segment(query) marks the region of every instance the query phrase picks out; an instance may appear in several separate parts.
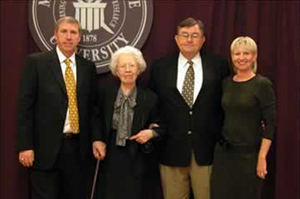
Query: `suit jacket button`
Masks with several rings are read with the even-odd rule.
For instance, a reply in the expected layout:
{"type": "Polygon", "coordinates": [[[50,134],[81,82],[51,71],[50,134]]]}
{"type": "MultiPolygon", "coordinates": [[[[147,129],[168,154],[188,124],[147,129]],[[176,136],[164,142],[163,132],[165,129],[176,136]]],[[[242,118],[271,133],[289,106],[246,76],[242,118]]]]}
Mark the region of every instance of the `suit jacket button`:
{"type": "Polygon", "coordinates": [[[189,115],[192,115],[194,113],[191,111],[189,111],[189,115]]]}
{"type": "Polygon", "coordinates": [[[188,135],[192,134],[192,131],[188,131],[188,135]]]}

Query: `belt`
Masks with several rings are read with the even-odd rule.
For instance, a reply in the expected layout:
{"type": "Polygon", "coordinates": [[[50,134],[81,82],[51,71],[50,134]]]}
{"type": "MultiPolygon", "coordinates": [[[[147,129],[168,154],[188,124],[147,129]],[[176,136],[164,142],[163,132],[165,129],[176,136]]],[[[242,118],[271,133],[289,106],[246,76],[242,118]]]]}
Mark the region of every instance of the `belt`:
{"type": "Polygon", "coordinates": [[[66,139],[74,139],[79,137],[79,134],[78,133],[74,134],[76,133],[63,133],[63,138],[66,139]]]}

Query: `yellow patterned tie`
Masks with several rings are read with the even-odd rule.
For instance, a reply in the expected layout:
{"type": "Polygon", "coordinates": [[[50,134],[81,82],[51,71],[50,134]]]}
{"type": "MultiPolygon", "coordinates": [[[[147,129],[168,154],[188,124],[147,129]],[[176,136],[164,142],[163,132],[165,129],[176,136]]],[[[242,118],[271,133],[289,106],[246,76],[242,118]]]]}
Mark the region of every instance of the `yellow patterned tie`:
{"type": "Polygon", "coordinates": [[[182,91],[182,95],[186,102],[189,106],[191,109],[193,105],[194,83],[194,74],[193,63],[190,59],[190,61],[188,61],[189,67],[186,73],[183,85],[182,91]]]}
{"type": "Polygon", "coordinates": [[[70,65],[70,59],[67,59],[64,61],[66,65],[65,77],[65,81],[67,92],[68,97],[69,113],[69,117],[71,126],[73,133],[79,133],[79,119],[77,103],[76,84],[74,75],[72,69],[70,65]]]}

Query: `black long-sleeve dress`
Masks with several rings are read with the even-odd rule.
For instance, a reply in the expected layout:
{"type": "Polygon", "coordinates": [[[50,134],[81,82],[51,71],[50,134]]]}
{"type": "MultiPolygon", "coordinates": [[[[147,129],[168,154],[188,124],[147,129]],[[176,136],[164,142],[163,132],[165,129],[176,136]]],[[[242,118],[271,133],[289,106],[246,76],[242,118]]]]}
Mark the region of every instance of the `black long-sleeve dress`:
{"type": "MultiPolygon", "coordinates": [[[[103,133],[105,133],[107,148],[106,158],[100,163],[100,172],[98,180],[99,192],[99,198],[116,199],[130,198],[131,199],[142,199],[144,195],[147,195],[148,191],[152,189],[153,184],[147,183],[147,178],[153,171],[151,167],[155,165],[154,155],[151,151],[151,144],[149,143],[142,145],[132,140],[127,140],[126,146],[116,146],[116,140],[117,132],[113,128],[113,124],[114,106],[120,85],[117,83],[112,83],[104,89],[101,93],[102,100],[101,107],[103,122],[103,133]]],[[[134,108],[134,112],[131,131],[131,136],[137,134],[140,130],[147,129],[150,123],[157,123],[159,115],[156,106],[158,98],[152,91],[137,86],[136,106],[134,108]]],[[[161,136],[161,128],[155,128],[156,132],[161,136]]]]}
{"type": "Polygon", "coordinates": [[[257,75],[249,80],[242,82],[234,82],[231,76],[223,81],[223,91],[222,104],[225,114],[225,119],[222,133],[223,139],[216,147],[212,174],[211,199],[256,199],[260,198],[261,186],[262,182],[256,174],[257,160],[262,138],[273,140],[274,135],[275,121],[275,99],[272,84],[268,79],[260,75],[257,75]]]}

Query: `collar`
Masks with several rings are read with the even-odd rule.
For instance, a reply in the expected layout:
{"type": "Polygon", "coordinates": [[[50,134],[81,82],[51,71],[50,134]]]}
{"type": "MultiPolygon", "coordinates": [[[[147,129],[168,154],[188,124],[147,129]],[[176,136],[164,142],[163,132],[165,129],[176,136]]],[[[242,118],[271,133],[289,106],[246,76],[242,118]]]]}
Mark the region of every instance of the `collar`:
{"type": "MultiPolygon", "coordinates": [[[[179,63],[179,67],[186,67],[188,66],[187,62],[190,61],[184,57],[182,53],[180,53],[179,56],[178,61],[179,59],[178,65],[179,63]]],[[[200,54],[199,52],[197,55],[196,53],[196,56],[191,59],[193,62],[195,67],[196,64],[197,66],[199,62],[200,63],[201,63],[201,59],[200,54]]]]}
{"type": "MultiPolygon", "coordinates": [[[[67,59],[67,58],[61,51],[58,47],[59,46],[56,46],[56,50],[59,60],[60,63],[64,63],[65,59],[67,59]]],[[[71,63],[75,64],[76,63],[75,60],[75,53],[73,53],[69,58],[71,62],[71,63]]]]}
{"type": "Polygon", "coordinates": [[[137,89],[135,86],[127,97],[122,91],[121,86],[118,91],[117,98],[115,103],[115,107],[119,107],[123,105],[125,101],[128,101],[129,102],[129,106],[132,108],[136,105],[137,89]]]}

